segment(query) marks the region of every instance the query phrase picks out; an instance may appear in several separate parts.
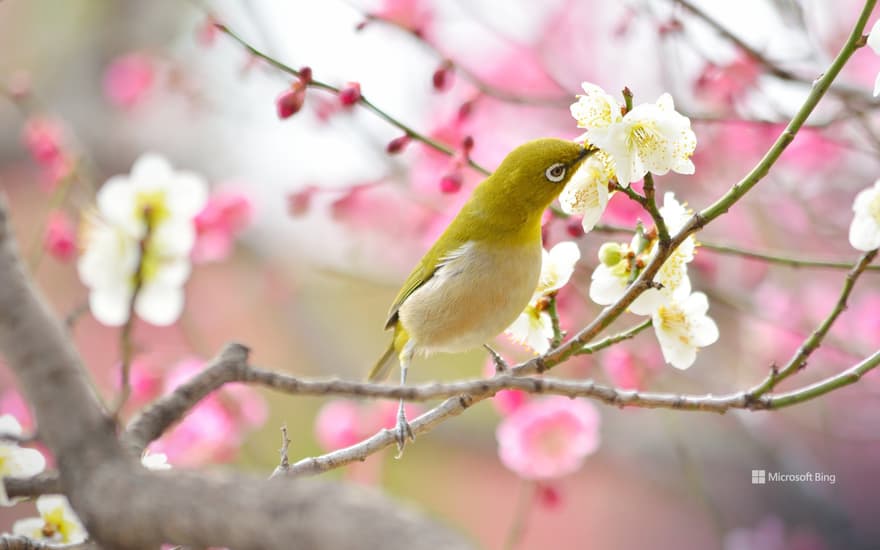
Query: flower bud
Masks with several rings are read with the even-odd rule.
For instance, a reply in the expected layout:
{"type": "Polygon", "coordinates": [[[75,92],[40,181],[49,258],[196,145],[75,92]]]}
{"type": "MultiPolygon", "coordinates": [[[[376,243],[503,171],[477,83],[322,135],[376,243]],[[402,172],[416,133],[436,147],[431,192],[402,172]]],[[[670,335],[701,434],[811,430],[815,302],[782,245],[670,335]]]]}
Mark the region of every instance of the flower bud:
{"type": "Polygon", "coordinates": [[[582,237],[585,233],[582,223],[582,219],[578,217],[579,218],[571,218],[567,221],[566,226],[566,231],[570,236],[574,238],[578,238],[582,237]]]}
{"type": "Polygon", "coordinates": [[[356,82],[350,82],[339,91],[339,99],[341,104],[346,107],[354,106],[361,98],[361,91],[360,84],[356,82]]]}
{"type": "Polygon", "coordinates": [[[305,85],[311,84],[312,78],[312,70],[309,66],[304,66],[299,69],[299,78],[301,82],[305,85]]]}
{"type": "Polygon", "coordinates": [[[599,248],[598,255],[599,259],[605,266],[612,267],[618,264],[622,258],[622,253],[620,244],[616,243],[605,243],[599,248]]]}
{"type": "Polygon", "coordinates": [[[474,138],[468,134],[462,141],[461,149],[464,156],[469,156],[474,146],[474,138]]]}
{"type": "Polygon", "coordinates": [[[462,177],[460,173],[456,171],[443,176],[440,181],[440,191],[446,194],[452,194],[458,192],[462,186],[462,177]]]}
{"type": "Polygon", "coordinates": [[[453,73],[452,72],[453,67],[450,61],[446,60],[433,72],[432,81],[434,89],[438,91],[446,91],[451,85],[453,73]]]}
{"type": "Polygon", "coordinates": [[[405,147],[410,143],[411,139],[409,135],[405,134],[394,139],[389,142],[386,147],[387,154],[396,154],[402,152],[405,147]]]}
{"type": "Polygon", "coordinates": [[[284,119],[288,118],[297,113],[302,107],[305,100],[305,86],[302,86],[300,82],[296,82],[290,89],[286,90],[280,94],[276,100],[276,111],[279,118],[284,119]]]}

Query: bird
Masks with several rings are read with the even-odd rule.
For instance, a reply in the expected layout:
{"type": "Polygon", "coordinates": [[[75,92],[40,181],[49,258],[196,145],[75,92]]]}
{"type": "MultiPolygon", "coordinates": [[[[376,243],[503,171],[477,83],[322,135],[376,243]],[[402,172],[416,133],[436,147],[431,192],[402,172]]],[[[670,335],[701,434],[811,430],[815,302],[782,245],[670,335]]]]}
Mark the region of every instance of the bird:
{"type": "MultiPolygon", "coordinates": [[[[574,142],[556,138],[540,138],[522,144],[505,157],[495,171],[474,188],[471,196],[411,272],[390,307],[385,329],[394,331],[392,340],[367,377],[372,382],[384,380],[397,361],[400,365],[400,385],[405,385],[408,369],[415,355],[425,356],[438,352],[457,353],[485,346],[494,354],[487,343],[507,328],[526,307],[538,285],[542,261],[542,216],[581,165],[595,150],[574,142]]],[[[395,436],[400,458],[407,440],[415,440],[400,399],[395,436]]]]}

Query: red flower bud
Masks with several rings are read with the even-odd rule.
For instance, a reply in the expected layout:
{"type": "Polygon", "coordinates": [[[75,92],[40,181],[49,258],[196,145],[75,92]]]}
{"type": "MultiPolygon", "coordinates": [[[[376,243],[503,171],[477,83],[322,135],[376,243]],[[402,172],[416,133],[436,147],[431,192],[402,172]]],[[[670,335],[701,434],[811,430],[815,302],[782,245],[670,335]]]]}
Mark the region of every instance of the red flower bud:
{"type": "Polygon", "coordinates": [[[277,114],[280,119],[286,119],[297,113],[303,106],[305,99],[305,87],[298,81],[289,89],[280,94],[276,100],[276,108],[277,114]]]}
{"type": "Polygon", "coordinates": [[[304,66],[299,69],[299,79],[304,85],[308,85],[312,80],[312,70],[309,66],[304,66]]]}
{"type": "Polygon", "coordinates": [[[581,218],[571,218],[567,221],[566,228],[566,232],[573,238],[578,238],[582,237],[585,233],[583,228],[581,218]]]}
{"type": "Polygon", "coordinates": [[[457,115],[458,121],[462,121],[470,117],[473,109],[474,104],[474,100],[470,100],[461,104],[458,110],[457,115]]]}
{"type": "Polygon", "coordinates": [[[386,148],[387,154],[395,154],[399,153],[410,143],[411,139],[409,135],[405,134],[394,139],[389,142],[386,148]]]}
{"type": "Polygon", "coordinates": [[[462,186],[462,177],[460,173],[456,171],[443,176],[440,181],[440,191],[446,194],[453,194],[459,191],[462,186]]]}
{"type": "Polygon", "coordinates": [[[355,105],[361,98],[361,91],[360,84],[356,82],[350,82],[339,91],[339,97],[340,103],[344,106],[349,107],[355,105]]]}
{"type": "Polygon", "coordinates": [[[468,135],[463,139],[461,147],[464,155],[468,156],[472,150],[474,146],[474,140],[472,136],[468,135]]]}
{"type": "Polygon", "coordinates": [[[433,87],[438,91],[444,91],[450,87],[451,85],[453,73],[452,72],[453,67],[450,61],[446,60],[434,71],[432,78],[433,87]]]}

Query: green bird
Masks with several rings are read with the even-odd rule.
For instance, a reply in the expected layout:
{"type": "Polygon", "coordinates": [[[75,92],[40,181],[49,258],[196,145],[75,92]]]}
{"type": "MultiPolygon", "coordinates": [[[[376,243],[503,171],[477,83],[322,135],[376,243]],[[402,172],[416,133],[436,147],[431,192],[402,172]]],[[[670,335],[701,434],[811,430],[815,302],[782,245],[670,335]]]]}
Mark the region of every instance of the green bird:
{"type": "MultiPolygon", "coordinates": [[[[538,284],[542,260],[541,222],[543,213],[556,198],[585,159],[595,151],[573,142],[554,138],[542,138],[525,143],[508,154],[494,173],[479,184],[453,220],[412,271],[391,306],[385,328],[394,330],[392,341],[369,375],[370,382],[385,379],[397,359],[400,364],[400,384],[405,384],[408,367],[416,354],[427,355],[437,352],[462,352],[482,346],[506,329],[526,307],[538,284]]],[[[398,410],[396,437],[400,457],[407,438],[414,439],[401,401],[398,410]]]]}

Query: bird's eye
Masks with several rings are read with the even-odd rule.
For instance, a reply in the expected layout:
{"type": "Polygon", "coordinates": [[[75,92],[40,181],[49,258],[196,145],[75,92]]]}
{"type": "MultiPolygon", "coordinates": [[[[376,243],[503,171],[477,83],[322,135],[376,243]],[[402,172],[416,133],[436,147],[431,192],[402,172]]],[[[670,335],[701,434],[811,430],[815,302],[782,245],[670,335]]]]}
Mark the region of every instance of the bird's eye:
{"type": "Polygon", "coordinates": [[[566,165],[563,163],[555,163],[546,169],[545,173],[545,177],[550,181],[554,183],[561,182],[565,176],[566,172],[566,165]]]}

